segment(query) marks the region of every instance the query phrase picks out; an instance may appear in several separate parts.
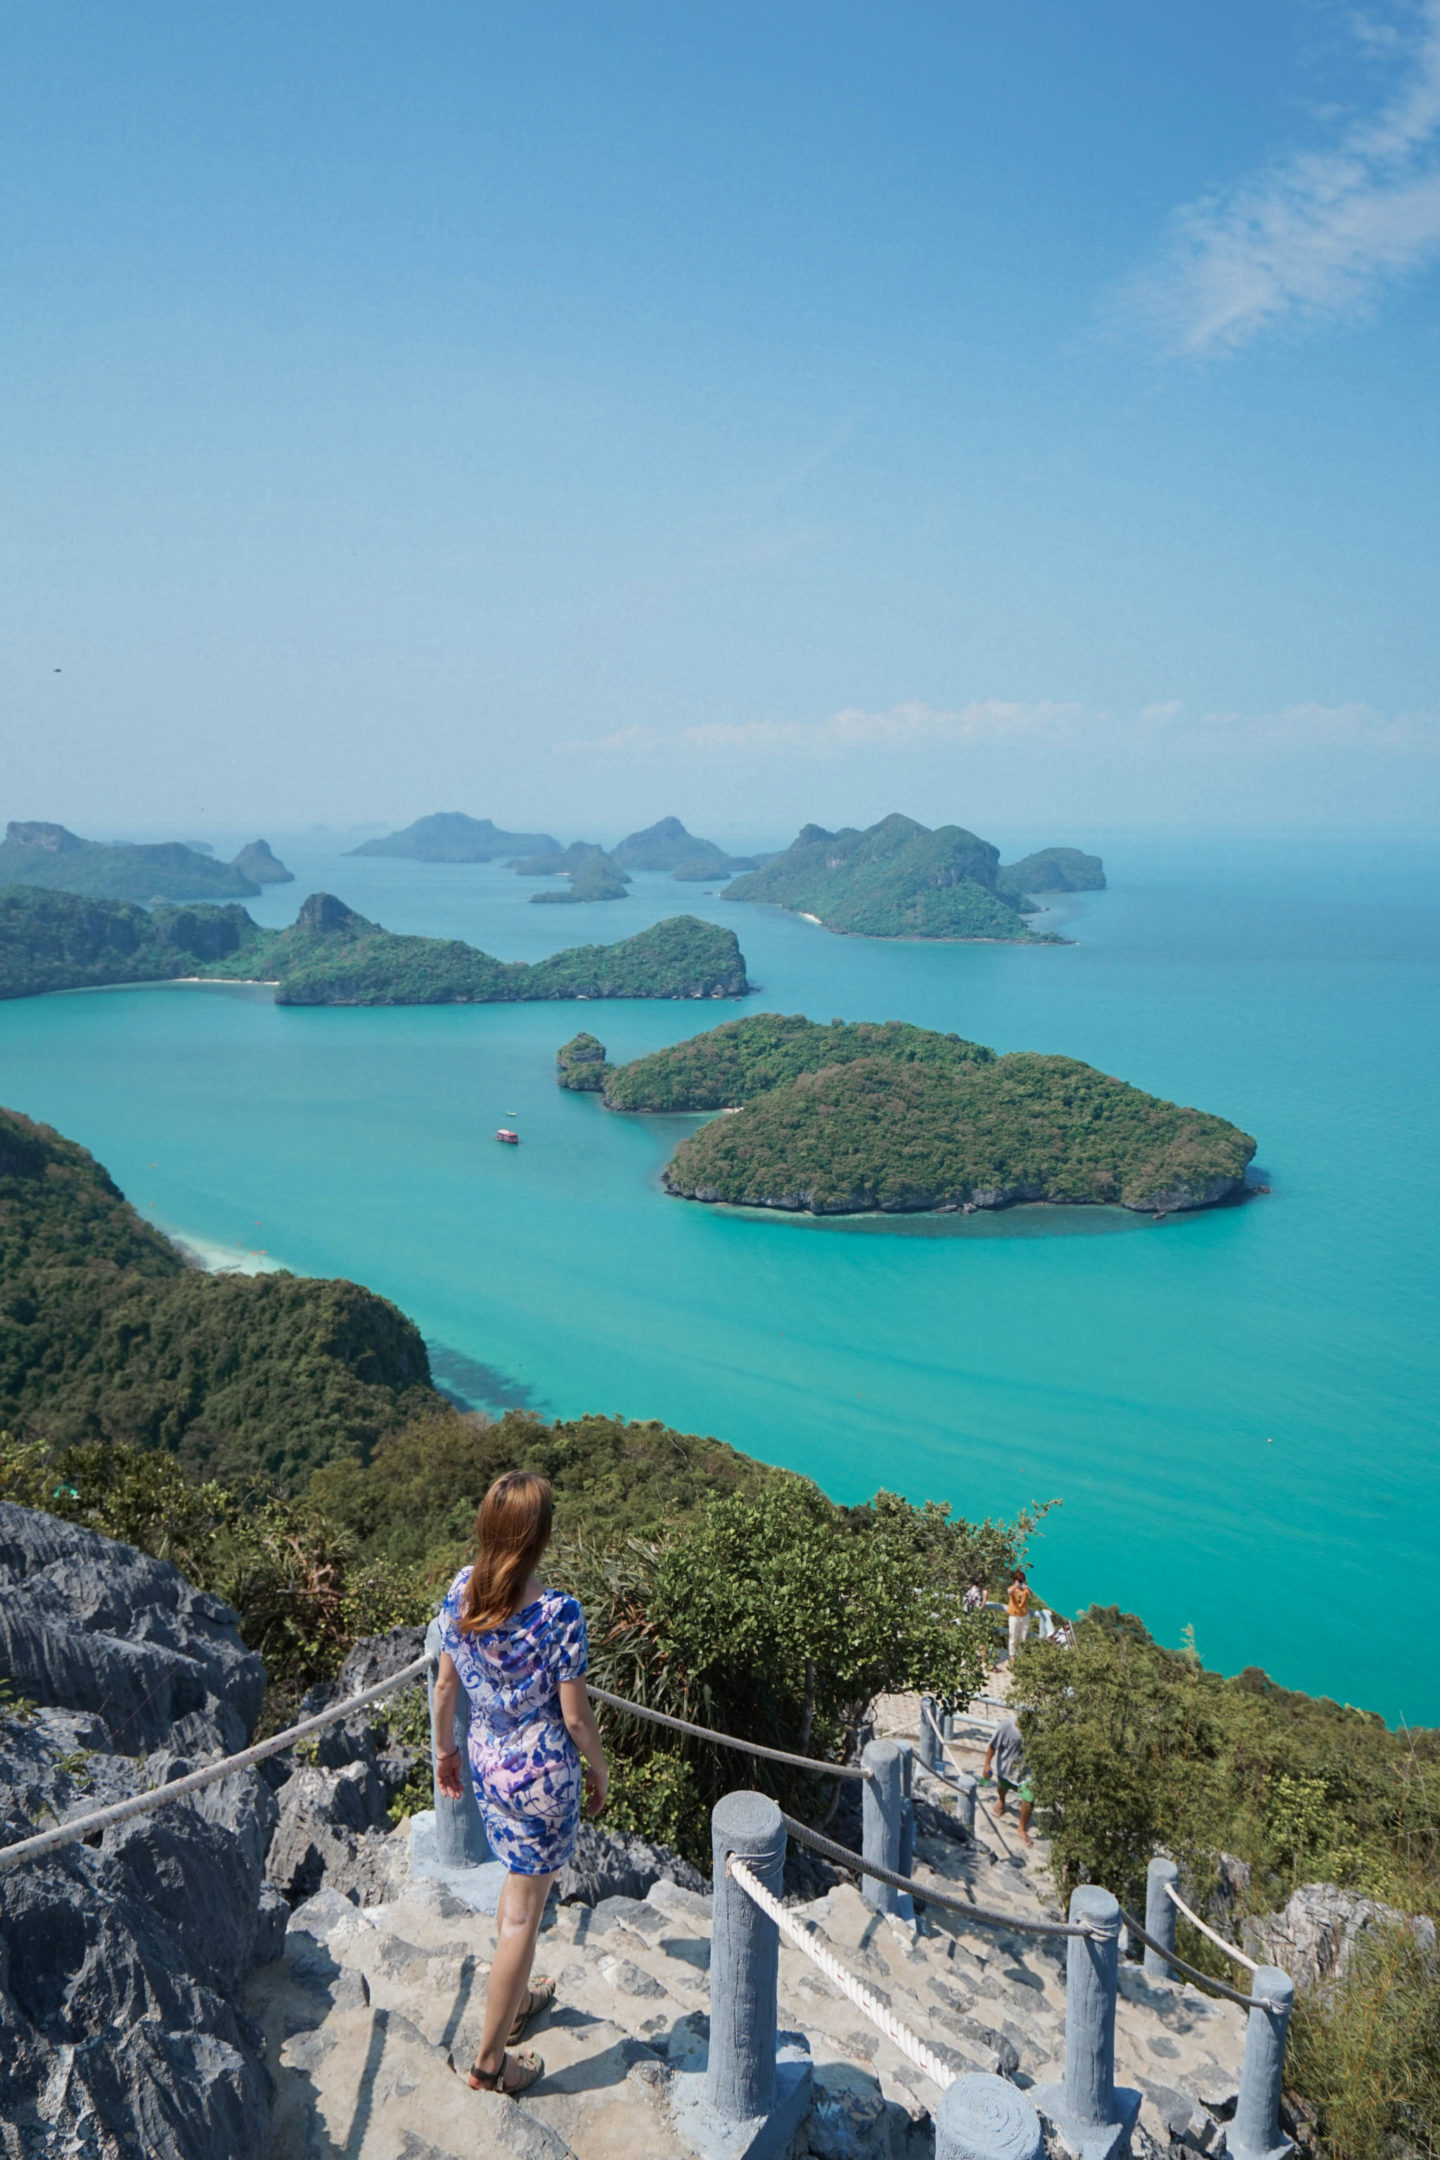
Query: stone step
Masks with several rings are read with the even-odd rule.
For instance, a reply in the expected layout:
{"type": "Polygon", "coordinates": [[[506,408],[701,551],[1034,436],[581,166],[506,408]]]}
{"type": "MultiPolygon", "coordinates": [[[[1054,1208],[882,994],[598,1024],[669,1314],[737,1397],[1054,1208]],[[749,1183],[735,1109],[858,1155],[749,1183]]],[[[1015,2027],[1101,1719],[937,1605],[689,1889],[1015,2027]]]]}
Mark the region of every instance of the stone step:
{"type": "MultiPolygon", "coordinates": [[[[645,1897],[550,1907],[542,1929],[535,1969],[558,1980],[558,1999],[527,2040],[546,2060],[546,2077],[520,2104],[470,2092],[464,2074],[478,2047],[495,1924],[437,1880],[410,1876],[408,1837],[387,1839],[386,1900],[363,1910],[325,1889],[293,1913],[283,1958],[260,1974],[249,2007],[263,2028],[278,2089],[273,2160],[462,2160],[477,2152],[579,2160],[695,2160],[675,2111],[706,2059],[709,2008],[710,1900],[663,1881],[645,1897]]],[[[1061,2076],[1064,2067],[1064,1941],[990,1929],[930,1907],[912,1924],[873,1911],[849,1882],[793,1910],[841,1962],[953,2068],[999,2071],[1024,2087],[1061,2076]]],[[[802,1952],[781,1937],[778,2024],[808,2042],[815,2095],[807,2149],[825,2160],[923,2160],[933,2150],[932,2085],[802,1952]]],[[[1146,2094],[1144,2124],[1164,2151],[1173,2126],[1201,2135],[1197,2101],[1233,2087],[1243,2044],[1242,2014],[1187,1990],[1154,1986],[1125,1966],[1116,2033],[1118,2076],[1146,2094]]],[[[1037,1914],[1035,1889],[1017,1873],[1000,1898],[999,1869],[937,1839],[933,1879],[1000,1910],[1037,1914]]],[[[933,1869],[919,1866],[917,1891],[933,1869]]]]}

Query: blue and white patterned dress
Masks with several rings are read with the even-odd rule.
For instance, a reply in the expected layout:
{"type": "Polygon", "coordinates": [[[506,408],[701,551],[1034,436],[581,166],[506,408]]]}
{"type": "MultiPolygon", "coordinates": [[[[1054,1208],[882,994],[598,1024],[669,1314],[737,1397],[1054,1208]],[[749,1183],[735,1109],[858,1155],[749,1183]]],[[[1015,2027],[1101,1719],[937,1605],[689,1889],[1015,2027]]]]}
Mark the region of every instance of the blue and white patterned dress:
{"type": "Polygon", "coordinates": [[[560,1870],[574,1854],[580,1817],[582,1772],[579,1755],[564,1724],[558,1691],[561,1682],[581,1679],[588,1668],[588,1646],[584,1613],[576,1598],[548,1589],[494,1631],[462,1633],[457,1622],[472,1568],[467,1565],[455,1577],[439,1614],[443,1648],[452,1661],[471,1703],[469,1753],[477,1797],[492,1852],[514,1873],[532,1875],[560,1870]]]}

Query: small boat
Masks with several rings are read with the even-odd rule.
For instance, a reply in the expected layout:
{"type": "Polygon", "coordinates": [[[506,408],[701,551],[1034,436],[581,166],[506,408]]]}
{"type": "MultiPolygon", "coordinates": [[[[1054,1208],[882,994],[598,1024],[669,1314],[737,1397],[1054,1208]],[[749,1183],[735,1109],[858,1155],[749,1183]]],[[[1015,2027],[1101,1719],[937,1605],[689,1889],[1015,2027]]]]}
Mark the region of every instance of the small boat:
{"type": "Polygon", "coordinates": [[[495,1138],[500,1142],[510,1145],[518,1145],[520,1136],[517,1131],[509,1128],[502,1127],[496,1130],[495,1138]]]}

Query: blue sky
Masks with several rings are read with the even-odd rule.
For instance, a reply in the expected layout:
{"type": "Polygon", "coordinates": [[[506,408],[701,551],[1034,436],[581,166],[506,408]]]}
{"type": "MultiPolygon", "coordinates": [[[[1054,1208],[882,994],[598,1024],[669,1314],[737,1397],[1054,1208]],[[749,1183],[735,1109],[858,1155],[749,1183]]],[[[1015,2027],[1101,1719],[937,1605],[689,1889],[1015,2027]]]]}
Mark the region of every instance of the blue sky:
{"type": "Polygon", "coordinates": [[[788,5],[195,5],[48,2],[6,9],[0,108],[3,816],[60,816],[85,830],[385,821],[452,806],[512,823],[617,830],[674,809],[701,831],[866,821],[888,809],[1082,838],[1086,823],[1434,823],[1439,812],[1440,0],[1360,12],[1311,0],[918,6],[788,5]]]}

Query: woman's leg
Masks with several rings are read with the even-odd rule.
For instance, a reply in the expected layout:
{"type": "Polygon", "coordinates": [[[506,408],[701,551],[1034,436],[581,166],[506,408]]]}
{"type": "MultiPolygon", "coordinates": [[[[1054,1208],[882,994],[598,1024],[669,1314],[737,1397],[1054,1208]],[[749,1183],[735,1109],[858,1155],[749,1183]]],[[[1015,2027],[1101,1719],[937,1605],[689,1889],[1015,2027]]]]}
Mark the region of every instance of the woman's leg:
{"type": "Polygon", "coordinates": [[[497,1946],[487,1986],[485,2016],[477,2067],[489,2074],[501,2069],[506,2040],[527,1991],[537,1937],[554,1872],[536,1875],[508,1874],[501,1892],[497,1916],[497,1946]]]}

